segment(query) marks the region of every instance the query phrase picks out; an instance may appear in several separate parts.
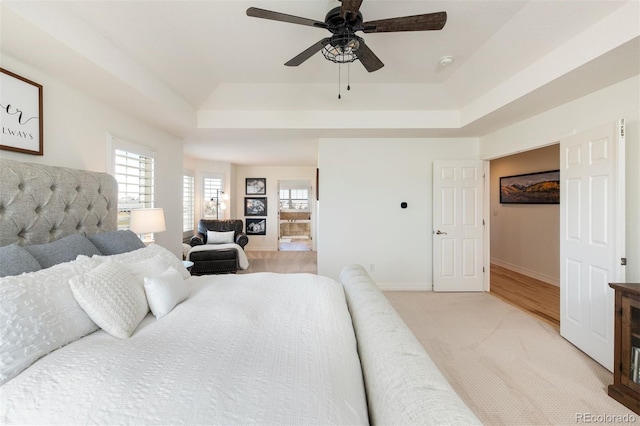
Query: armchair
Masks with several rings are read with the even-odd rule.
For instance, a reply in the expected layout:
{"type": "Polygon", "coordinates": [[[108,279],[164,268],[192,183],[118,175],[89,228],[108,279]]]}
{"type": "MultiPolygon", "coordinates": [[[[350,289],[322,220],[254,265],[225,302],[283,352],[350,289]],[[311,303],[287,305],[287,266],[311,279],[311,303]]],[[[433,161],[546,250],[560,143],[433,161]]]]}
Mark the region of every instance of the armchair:
{"type": "Polygon", "coordinates": [[[187,256],[194,264],[191,270],[192,275],[216,274],[221,273],[235,273],[239,267],[239,254],[237,248],[230,247],[228,244],[214,244],[208,238],[222,235],[225,239],[228,234],[215,234],[208,232],[224,233],[235,232],[229,240],[223,242],[228,243],[234,242],[242,251],[248,242],[248,237],[243,231],[243,221],[235,219],[227,220],[214,220],[200,219],[198,226],[198,233],[191,239],[189,244],[192,248],[188,253],[187,256]],[[193,248],[205,245],[208,247],[199,247],[196,251],[193,248]]]}

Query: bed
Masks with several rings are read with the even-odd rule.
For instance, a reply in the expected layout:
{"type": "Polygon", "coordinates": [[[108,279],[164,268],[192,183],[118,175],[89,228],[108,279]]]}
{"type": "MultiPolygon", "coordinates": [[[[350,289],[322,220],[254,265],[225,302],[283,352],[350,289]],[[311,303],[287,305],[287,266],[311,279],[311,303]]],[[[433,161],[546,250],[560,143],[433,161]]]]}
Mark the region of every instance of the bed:
{"type": "Polygon", "coordinates": [[[110,175],[0,159],[0,298],[0,424],[426,424],[480,424],[475,416],[456,394],[361,266],[346,265],[338,281],[318,275],[260,273],[236,275],[191,276],[176,256],[159,245],[144,246],[131,232],[115,230],[117,186],[110,175]]]}

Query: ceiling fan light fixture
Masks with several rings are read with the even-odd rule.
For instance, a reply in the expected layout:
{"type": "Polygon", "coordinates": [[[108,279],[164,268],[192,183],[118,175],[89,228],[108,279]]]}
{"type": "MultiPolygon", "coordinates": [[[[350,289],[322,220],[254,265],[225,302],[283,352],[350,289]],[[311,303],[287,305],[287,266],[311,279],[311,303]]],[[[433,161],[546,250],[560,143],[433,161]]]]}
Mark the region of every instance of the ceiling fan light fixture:
{"type": "Polygon", "coordinates": [[[336,63],[348,63],[353,62],[358,58],[356,54],[357,51],[360,46],[360,43],[357,38],[349,38],[347,35],[346,42],[344,37],[334,39],[322,49],[322,53],[326,59],[336,63]]]}
{"type": "Polygon", "coordinates": [[[423,31],[442,30],[447,20],[447,12],[439,12],[370,21],[365,22],[360,10],[363,0],[340,0],[343,4],[330,10],[325,17],[324,22],[311,19],[253,7],[248,8],[246,12],[248,16],[326,29],[330,32],[333,36],[324,38],[286,62],[285,66],[298,66],[320,51],[326,59],[336,63],[349,63],[358,59],[368,72],[377,71],[385,65],[367,45],[363,39],[354,34],[359,31],[367,33],[379,33],[413,31],[423,31]]]}
{"type": "Polygon", "coordinates": [[[322,53],[326,59],[331,61],[335,63],[348,63],[353,62],[358,59],[354,52],[346,51],[341,48],[331,47],[325,47],[322,51],[322,53]]]}

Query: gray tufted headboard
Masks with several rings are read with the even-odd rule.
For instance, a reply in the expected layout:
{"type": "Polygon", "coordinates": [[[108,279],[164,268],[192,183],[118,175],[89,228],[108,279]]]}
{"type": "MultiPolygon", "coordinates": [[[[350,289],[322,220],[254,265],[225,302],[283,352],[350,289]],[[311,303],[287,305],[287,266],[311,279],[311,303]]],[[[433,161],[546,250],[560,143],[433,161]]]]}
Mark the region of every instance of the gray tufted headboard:
{"type": "Polygon", "coordinates": [[[117,198],[118,186],[115,178],[106,173],[93,172],[74,169],[0,159],[0,246],[12,244],[27,245],[47,243],[75,233],[89,235],[117,229],[117,198]]]}

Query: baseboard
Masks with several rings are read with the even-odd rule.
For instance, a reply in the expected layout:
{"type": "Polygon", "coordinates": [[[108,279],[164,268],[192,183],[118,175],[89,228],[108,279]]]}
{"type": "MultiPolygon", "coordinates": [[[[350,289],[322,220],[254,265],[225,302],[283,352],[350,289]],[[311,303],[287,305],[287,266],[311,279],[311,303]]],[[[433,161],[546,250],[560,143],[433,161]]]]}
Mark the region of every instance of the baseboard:
{"type": "Polygon", "coordinates": [[[507,262],[492,258],[491,263],[496,265],[513,271],[521,274],[556,286],[560,286],[560,281],[558,277],[554,277],[524,268],[517,265],[514,265],[507,262]]]}
{"type": "Polygon", "coordinates": [[[378,287],[383,291],[432,291],[432,287],[433,287],[431,283],[377,283],[378,287]]]}

